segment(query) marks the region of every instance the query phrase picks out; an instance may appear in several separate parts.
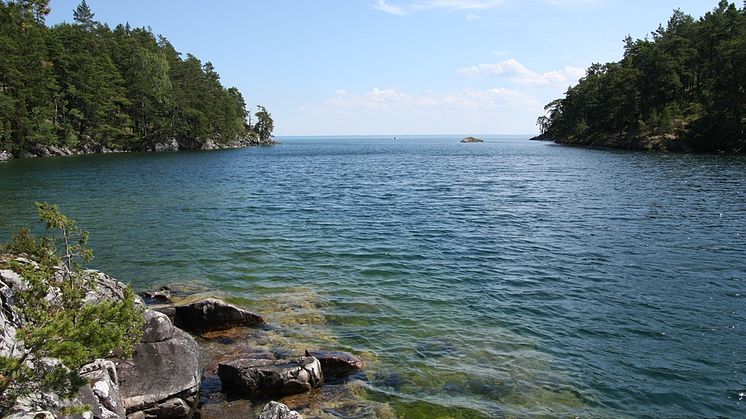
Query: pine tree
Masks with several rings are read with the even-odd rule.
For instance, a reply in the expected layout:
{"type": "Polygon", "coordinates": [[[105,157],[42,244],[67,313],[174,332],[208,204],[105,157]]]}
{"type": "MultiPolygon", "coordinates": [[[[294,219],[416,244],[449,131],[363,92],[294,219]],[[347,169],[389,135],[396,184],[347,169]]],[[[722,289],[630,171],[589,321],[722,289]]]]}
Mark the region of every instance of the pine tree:
{"type": "Polygon", "coordinates": [[[94,14],[89,7],[86,2],[86,0],[82,0],[81,2],[74,11],[74,20],[84,27],[86,29],[90,29],[94,24],[94,14]]]}

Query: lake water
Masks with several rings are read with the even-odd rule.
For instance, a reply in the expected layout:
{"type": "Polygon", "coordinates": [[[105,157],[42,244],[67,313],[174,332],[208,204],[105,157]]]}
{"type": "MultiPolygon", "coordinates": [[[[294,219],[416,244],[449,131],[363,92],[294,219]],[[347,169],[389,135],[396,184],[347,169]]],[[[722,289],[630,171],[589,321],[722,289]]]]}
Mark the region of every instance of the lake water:
{"type": "Polygon", "coordinates": [[[34,201],[54,202],[91,232],[95,266],[141,289],[166,283],[196,281],[222,292],[231,300],[267,315],[284,335],[302,345],[352,351],[365,358],[369,367],[355,396],[405,417],[581,416],[586,417],[746,417],[746,333],[746,156],[659,154],[581,149],[527,141],[525,137],[487,137],[484,144],[460,144],[458,137],[340,138],[283,138],[280,146],[226,151],[128,154],[21,160],[0,164],[0,233],[4,239],[14,228],[35,222],[34,201]]]}

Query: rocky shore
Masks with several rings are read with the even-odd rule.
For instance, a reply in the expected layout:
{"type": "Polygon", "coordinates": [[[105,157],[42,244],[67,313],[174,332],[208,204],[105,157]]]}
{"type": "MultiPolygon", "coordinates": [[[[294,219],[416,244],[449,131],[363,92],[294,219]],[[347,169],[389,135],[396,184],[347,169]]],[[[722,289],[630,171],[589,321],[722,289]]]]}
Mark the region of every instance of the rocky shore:
{"type": "Polygon", "coordinates": [[[697,152],[744,153],[746,148],[716,149],[704,149],[694,146],[675,134],[641,134],[636,136],[618,135],[613,135],[582,138],[557,138],[551,137],[546,134],[541,134],[529,139],[531,141],[547,141],[562,145],[595,149],[617,149],[643,151],[687,153],[697,152]]]}
{"type": "Polygon", "coordinates": [[[203,141],[171,139],[156,142],[143,149],[112,149],[102,145],[93,143],[86,143],[74,148],[52,145],[32,145],[22,151],[12,152],[0,149],[0,162],[9,160],[13,158],[24,158],[94,154],[103,154],[139,151],[170,152],[184,150],[210,150],[243,148],[253,146],[272,145],[277,143],[272,139],[261,139],[253,137],[249,137],[225,143],[221,143],[210,140],[203,141]]]}
{"type": "MultiPolygon", "coordinates": [[[[293,405],[293,396],[317,392],[312,397],[318,398],[328,384],[334,387],[362,371],[364,367],[363,361],[351,353],[311,347],[300,354],[265,350],[248,336],[273,328],[262,316],[204,293],[175,286],[166,286],[157,290],[142,293],[135,304],[142,307],[144,320],[143,333],[132,359],[120,359],[114,354],[106,359],[95,360],[81,369],[79,374],[88,384],[79,389],[76,397],[64,401],[51,394],[37,394],[20,400],[8,418],[19,419],[51,419],[60,417],[120,419],[249,418],[302,418],[300,413],[277,401],[287,396],[293,405]],[[68,414],[70,407],[75,407],[83,413],[68,414]]],[[[0,355],[15,357],[24,343],[16,339],[16,332],[24,323],[14,303],[14,294],[25,287],[25,280],[19,273],[9,269],[0,269],[0,355]]],[[[122,301],[126,285],[101,272],[90,270],[86,274],[91,278],[85,301],[122,301]]],[[[0,254],[0,268],[36,263],[23,257],[0,254]]],[[[309,403],[294,403],[301,408],[309,403]]]]}

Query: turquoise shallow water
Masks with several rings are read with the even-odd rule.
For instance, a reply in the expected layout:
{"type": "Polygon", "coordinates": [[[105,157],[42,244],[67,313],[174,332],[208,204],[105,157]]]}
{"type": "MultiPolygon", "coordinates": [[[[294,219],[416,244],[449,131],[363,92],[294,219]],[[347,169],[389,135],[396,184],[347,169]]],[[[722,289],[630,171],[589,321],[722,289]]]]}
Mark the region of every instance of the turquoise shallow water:
{"type": "Polygon", "coordinates": [[[33,201],[54,201],[91,232],[96,257],[94,265],[142,289],[167,282],[199,281],[254,309],[267,312],[294,339],[361,353],[370,362],[365,398],[390,404],[397,414],[408,417],[582,416],[587,417],[741,417],[745,415],[746,367],[742,360],[746,333],[746,160],[743,156],[655,154],[578,149],[526,141],[523,137],[485,137],[485,144],[460,144],[457,137],[285,138],[277,147],[194,153],[150,153],[23,160],[0,164],[0,233],[5,238],[13,228],[35,222],[33,201]]]}

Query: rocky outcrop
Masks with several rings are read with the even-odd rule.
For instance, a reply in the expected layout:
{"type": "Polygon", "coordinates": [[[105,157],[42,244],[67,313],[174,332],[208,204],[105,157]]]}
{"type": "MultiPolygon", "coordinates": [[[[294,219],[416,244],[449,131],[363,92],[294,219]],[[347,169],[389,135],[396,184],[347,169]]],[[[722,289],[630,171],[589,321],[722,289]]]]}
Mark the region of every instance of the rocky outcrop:
{"type": "Polygon", "coordinates": [[[0,150],[0,162],[3,162],[9,160],[13,157],[12,154],[4,150],[0,150]]]}
{"type": "Polygon", "coordinates": [[[475,137],[470,136],[461,140],[461,143],[483,143],[484,141],[480,139],[475,137]]]}
{"type": "Polygon", "coordinates": [[[272,401],[265,405],[262,411],[259,416],[259,419],[302,419],[302,416],[297,412],[292,410],[285,405],[278,402],[272,401]]]}
{"type": "Polygon", "coordinates": [[[236,327],[256,326],[264,323],[264,319],[260,316],[242,309],[218,299],[210,298],[173,307],[173,311],[169,310],[165,310],[166,313],[173,314],[174,324],[178,327],[187,331],[200,333],[211,331],[224,330],[236,327]]]}
{"type": "Polygon", "coordinates": [[[16,338],[16,331],[20,321],[19,317],[13,306],[13,288],[21,286],[22,278],[15,272],[8,270],[0,270],[0,356],[18,357],[21,356],[22,348],[16,338]]]}
{"type": "Polygon", "coordinates": [[[326,351],[322,350],[310,351],[306,350],[306,356],[314,357],[319,360],[325,379],[338,379],[343,378],[364,368],[364,362],[360,359],[349,353],[340,351],[326,351]]]}
{"type": "Polygon", "coordinates": [[[254,398],[278,395],[287,395],[300,393],[308,391],[320,385],[323,380],[323,375],[319,361],[312,357],[302,357],[288,360],[242,359],[218,365],[218,372],[222,385],[223,391],[231,395],[254,398]]]}
{"type": "Polygon", "coordinates": [[[542,133],[529,139],[529,141],[552,141],[552,140],[546,133],[542,133]]]}
{"type": "Polygon", "coordinates": [[[153,144],[151,150],[156,152],[173,151],[177,151],[180,149],[178,141],[174,138],[170,139],[166,139],[153,144]]]}
{"type": "MultiPolygon", "coordinates": [[[[122,301],[125,297],[125,292],[127,285],[120,281],[102,272],[95,270],[85,270],[84,272],[89,282],[89,288],[84,298],[85,303],[95,303],[103,301],[122,301]]],[[[139,300],[135,303],[142,304],[139,300]]]]}
{"type": "MultiPolygon", "coordinates": [[[[89,405],[91,410],[82,417],[94,419],[184,419],[192,417],[198,410],[200,385],[205,383],[202,390],[215,395],[201,401],[207,405],[203,417],[225,417],[219,406],[233,406],[235,413],[253,417],[251,404],[275,395],[281,396],[303,393],[320,386],[327,375],[334,380],[363,368],[363,362],[352,354],[332,351],[308,351],[306,358],[276,359],[288,356],[286,352],[251,346],[256,333],[266,333],[267,328],[224,330],[238,326],[254,326],[264,324],[262,317],[215,298],[207,298],[205,293],[190,294],[177,288],[165,287],[153,294],[144,295],[152,300],[181,301],[175,305],[159,306],[158,310],[165,309],[171,316],[155,310],[144,310],[143,334],[132,359],[97,360],[81,369],[80,375],[88,383],[81,387],[73,400],[61,400],[53,395],[42,394],[17,406],[13,417],[20,419],[56,418],[68,406],[89,405]],[[225,347],[206,357],[207,363],[203,366],[200,351],[210,354],[210,343],[225,347]],[[177,325],[199,333],[203,347],[177,325]],[[237,341],[239,335],[249,338],[250,345],[239,351],[237,341]],[[247,400],[226,399],[224,394],[247,400]],[[241,358],[236,358],[236,352],[242,352],[241,358]]],[[[0,354],[18,356],[24,345],[16,339],[16,332],[22,323],[14,303],[14,291],[28,287],[22,276],[10,269],[0,269],[0,354]]],[[[125,299],[126,285],[101,272],[88,269],[88,290],[83,299],[89,303],[125,299]]],[[[259,417],[297,419],[300,415],[281,404],[269,403],[259,417]]],[[[0,254],[0,266],[13,269],[18,264],[25,266],[39,266],[32,260],[0,254]]],[[[57,295],[52,288],[47,298],[53,298],[57,295]]],[[[144,304],[141,299],[135,304],[144,304]]]]}
{"type": "Polygon", "coordinates": [[[200,370],[200,356],[195,340],[182,330],[175,328],[168,317],[160,313],[148,310],[145,314],[146,323],[142,341],[137,345],[133,359],[120,361],[117,366],[119,375],[122,400],[128,414],[142,411],[146,418],[186,418],[192,414],[196,406],[201,375],[200,370]]]}
{"type": "Polygon", "coordinates": [[[92,413],[95,418],[106,419],[125,418],[125,409],[120,397],[118,377],[115,364],[108,360],[98,360],[93,363],[87,365],[82,368],[80,374],[81,378],[88,381],[88,385],[81,387],[78,392],[78,399],[81,403],[90,407],[92,413]]]}

